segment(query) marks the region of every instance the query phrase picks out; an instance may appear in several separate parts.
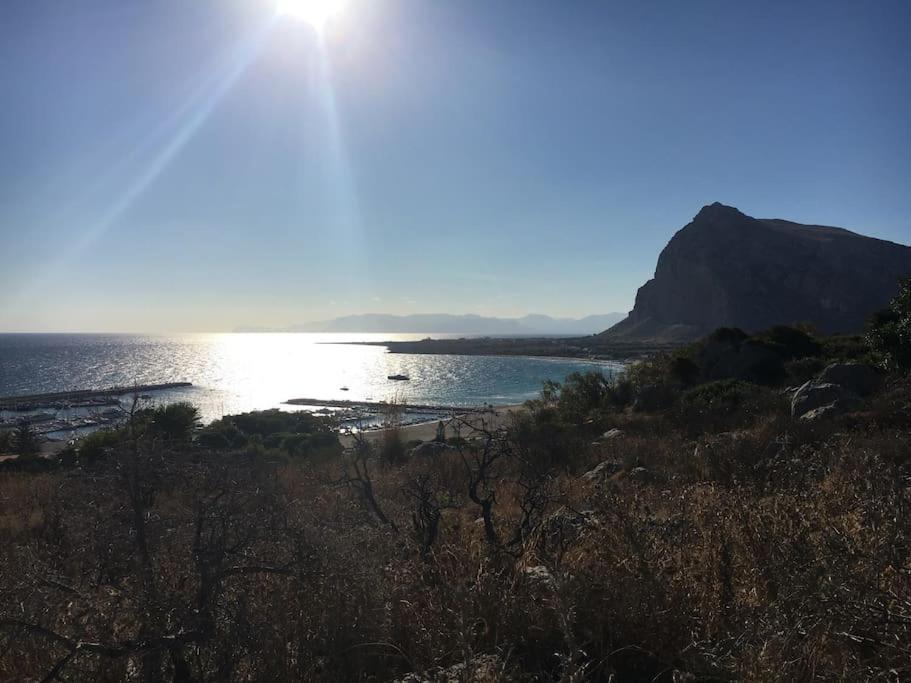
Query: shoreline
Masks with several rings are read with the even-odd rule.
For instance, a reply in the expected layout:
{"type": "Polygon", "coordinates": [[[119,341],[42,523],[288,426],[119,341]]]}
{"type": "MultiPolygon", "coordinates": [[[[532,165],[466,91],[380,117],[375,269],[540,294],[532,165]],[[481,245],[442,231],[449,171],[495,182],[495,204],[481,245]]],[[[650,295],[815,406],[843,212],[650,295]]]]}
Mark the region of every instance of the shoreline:
{"type": "MultiPolygon", "coordinates": [[[[503,425],[513,415],[525,409],[524,404],[506,404],[493,406],[490,410],[484,412],[480,411],[461,413],[452,417],[467,417],[470,423],[472,417],[477,418],[487,418],[493,428],[503,425]]],[[[415,441],[432,441],[436,436],[437,426],[441,419],[399,426],[398,430],[401,438],[404,442],[415,441]]],[[[366,440],[373,442],[382,439],[389,428],[379,427],[361,432],[366,440]]],[[[345,448],[353,445],[354,437],[350,434],[340,433],[339,438],[345,448]]],[[[448,424],[448,419],[442,419],[445,426],[447,439],[456,436],[455,429],[448,424]]]]}
{"type": "Polygon", "coordinates": [[[382,410],[386,408],[395,407],[404,411],[425,412],[467,412],[478,413],[487,412],[497,407],[492,404],[478,405],[463,405],[415,404],[405,402],[399,403],[392,403],[385,401],[363,401],[344,399],[333,400],[329,399],[303,398],[293,398],[283,402],[283,405],[327,407],[348,408],[361,408],[382,410]]]}
{"type": "Polygon", "coordinates": [[[451,355],[496,357],[501,356],[536,358],[558,360],[576,360],[597,363],[627,363],[679,346],[674,344],[607,342],[595,337],[500,338],[496,337],[445,339],[426,338],[418,341],[396,341],[392,340],[377,342],[370,341],[340,342],[347,345],[376,346],[385,347],[389,353],[423,355],[451,355]]]}

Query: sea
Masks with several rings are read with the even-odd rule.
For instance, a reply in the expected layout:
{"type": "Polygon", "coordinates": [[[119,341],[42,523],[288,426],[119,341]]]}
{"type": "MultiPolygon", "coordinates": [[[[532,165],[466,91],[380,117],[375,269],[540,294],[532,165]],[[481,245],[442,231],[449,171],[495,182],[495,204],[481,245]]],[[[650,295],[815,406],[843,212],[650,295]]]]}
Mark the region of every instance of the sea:
{"type": "Polygon", "coordinates": [[[575,359],[489,356],[392,354],[384,347],[361,344],[368,342],[460,337],[454,334],[317,334],[295,333],[229,333],[217,334],[147,335],[97,334],[0,334],[0,393],[1,397],[133,385],[191,381],[192,387],[151,392],[147,400],[155,405],[187,400],[198,407],[203,423],[231,414],[273,408],[286,410],[299,409],[284,403],[290,399],[308,398],[321,400],[382,401],[459,407],[516,404],[538,395],[544,380],[562,381],[569,373],[595,371],[610,375],[622,372],[623,364],[575,359]],[[407,381],[388,380],[389,375],[406,375],[407,381]]]}

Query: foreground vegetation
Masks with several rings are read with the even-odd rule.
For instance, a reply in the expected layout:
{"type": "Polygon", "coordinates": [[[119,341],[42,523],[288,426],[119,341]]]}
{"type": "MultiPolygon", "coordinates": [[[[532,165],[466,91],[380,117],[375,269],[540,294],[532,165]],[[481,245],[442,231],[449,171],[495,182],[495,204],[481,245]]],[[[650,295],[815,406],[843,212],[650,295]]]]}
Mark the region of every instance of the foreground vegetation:
{"type": "Polygon", "coordinates": [[[138,415],[122,430],[84,443],[67,463],[42,473],[11,468],[0,475],[0,677],[43,680],[656,680],[900,680],[911,675],[911,607],[909,493],[911,391],[900,314],[880,318],[868,338],[820,338],[799,329],[779,328],[751,337],[732,329],[636,366],[617,384],[593,373],[545,386],[540,397],[503,427],[476,418],[451,424],[459,436],[434,445],[433,455],[405,455],[398,436],[372,443],[355,437],[344,454],[330,425],[314,417],[271,413],[232,417],[199,431],[191,407],[138,415]],[[809,421],[791,416],[789,387],[815,376],[831,362],[866,361],[885,368],[879,388],[850,409],[809,421]]]}

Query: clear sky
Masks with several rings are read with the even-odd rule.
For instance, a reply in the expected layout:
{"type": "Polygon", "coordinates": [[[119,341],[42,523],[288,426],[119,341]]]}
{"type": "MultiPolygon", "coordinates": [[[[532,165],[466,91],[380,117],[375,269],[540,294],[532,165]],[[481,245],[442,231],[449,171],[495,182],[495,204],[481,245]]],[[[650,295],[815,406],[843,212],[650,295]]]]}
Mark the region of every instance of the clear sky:
{"type": "Polygon", "coordinates": [[[320,36],[309,24],[275,13],[275,0],[2,0],[0,18],[0,331],[210,331],[245,325],[280,325],[363,312],[581,315],[629,309],[667,240],[708,202],[721,201],[752,215],[835,225],[899,242],[911,243],[911,5],[907,0],[845,1],[741,0],[349,0],[320,36]]]}

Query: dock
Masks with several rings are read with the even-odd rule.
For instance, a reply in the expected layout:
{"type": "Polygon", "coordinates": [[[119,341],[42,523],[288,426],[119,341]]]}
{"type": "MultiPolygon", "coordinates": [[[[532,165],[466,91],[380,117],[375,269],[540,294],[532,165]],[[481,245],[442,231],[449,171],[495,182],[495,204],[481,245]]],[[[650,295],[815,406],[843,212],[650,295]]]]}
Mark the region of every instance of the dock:
{"type": "Polygon", "coordinates": [[[99,399],[171,389],[187,388],[192,386],[192,382],[172,382],[166,383],[112,387],[101,389],[90,389],[27,395],[0,397],[0,409],[13,409],[27,405],[38,407],[46,406],[53,403],[95,399],[99,399]]]}

